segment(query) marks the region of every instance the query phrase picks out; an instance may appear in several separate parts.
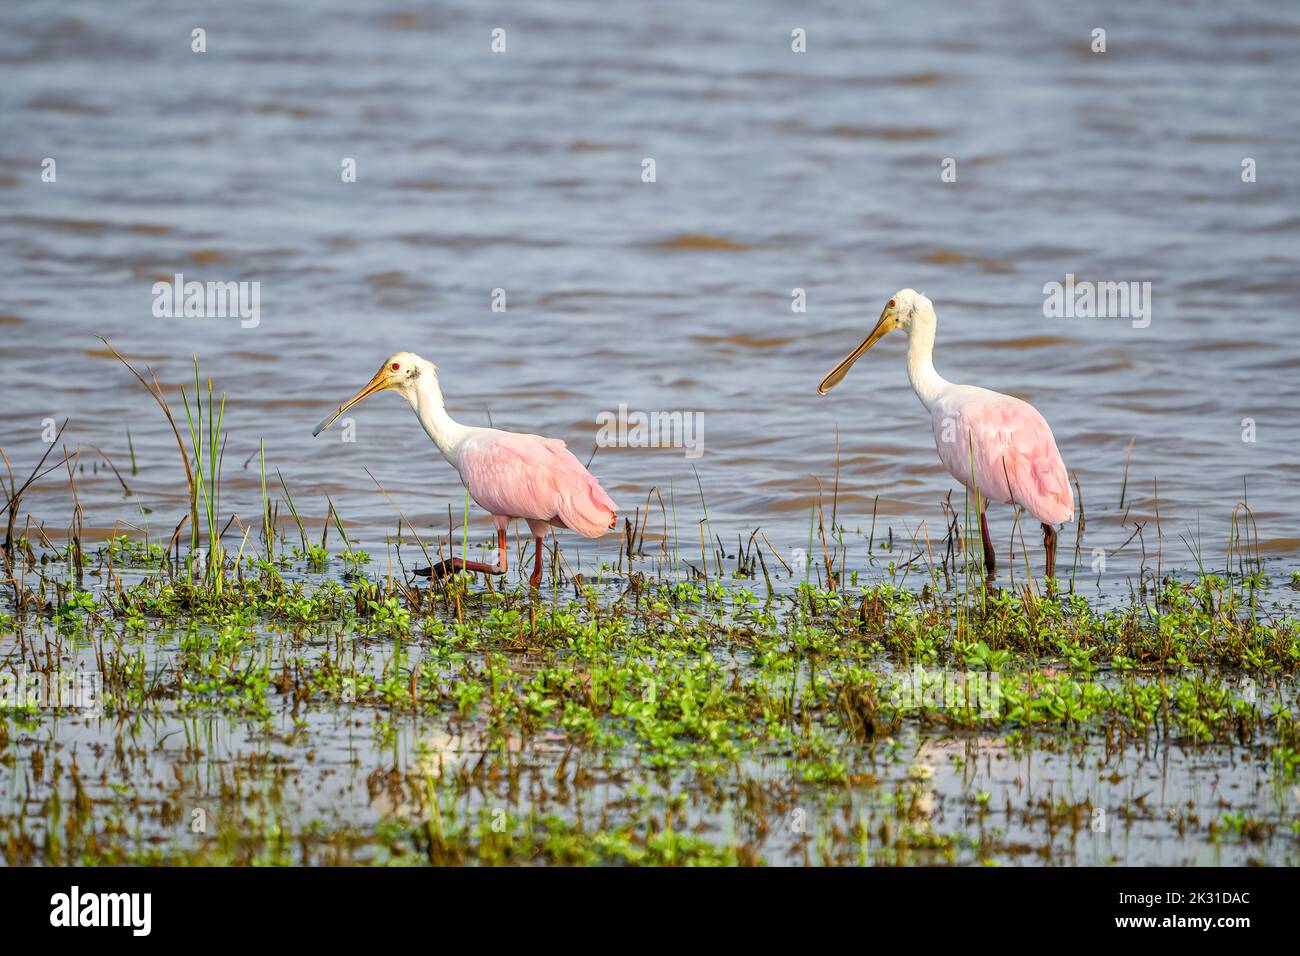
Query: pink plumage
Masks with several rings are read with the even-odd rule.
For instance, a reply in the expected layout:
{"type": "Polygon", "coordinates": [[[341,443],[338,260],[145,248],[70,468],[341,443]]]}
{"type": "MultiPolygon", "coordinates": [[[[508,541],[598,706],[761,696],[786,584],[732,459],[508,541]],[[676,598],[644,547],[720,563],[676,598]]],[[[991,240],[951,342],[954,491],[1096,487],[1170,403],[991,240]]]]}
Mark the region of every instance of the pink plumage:
{"type": "Polygon", "coordinates": [[[1024,401],[980,387],[963,385],[950,388],[933,403],[931,414],[937,451],[947,471],[967,488],[977,489],[986,499],[1021,506],[1042,523],[1056,525],[1073,519],[1074,504],[1066,469],[1047,422],[1037,410],[1024,401]]]}
{"type": "Polygon", "coordinates": [[[472,498],[490,514],[504,518],[516,518],[563,527],[590,538],[598,537],[613,526],[616,519],[617,506],[596,480],[568,449],[563,441],[535,435],[482,429],[468,437],[458,449],[458,471],[472,498]]]}

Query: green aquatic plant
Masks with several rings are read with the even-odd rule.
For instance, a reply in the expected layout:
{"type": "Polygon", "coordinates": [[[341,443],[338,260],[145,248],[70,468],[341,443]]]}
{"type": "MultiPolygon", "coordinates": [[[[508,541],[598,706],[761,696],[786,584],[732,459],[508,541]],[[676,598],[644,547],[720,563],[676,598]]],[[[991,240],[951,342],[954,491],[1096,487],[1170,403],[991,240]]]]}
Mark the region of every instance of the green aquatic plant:
{"type": "Polygon", "coordinates": [[[181,391],[191,442],[190,452],[193,462],[194,485],[197,490],[195,517],[191,530],[191,556],[197,551],[200,533],[197,520],[201,515],[207,543],[204,570],[204,577],[220,595],[224,581],[224,553],[221,541],[222,529],[219,523],[221,467],[224,454],[225,434],[223,430],[226,397],[223,393],[218,403],[214,398],[212,380],[208,377],[206,385],[207,399],[205,404],[200,384],[198,361],[194,358],[194,390],[193,405],[183,386],[181,391]]]}

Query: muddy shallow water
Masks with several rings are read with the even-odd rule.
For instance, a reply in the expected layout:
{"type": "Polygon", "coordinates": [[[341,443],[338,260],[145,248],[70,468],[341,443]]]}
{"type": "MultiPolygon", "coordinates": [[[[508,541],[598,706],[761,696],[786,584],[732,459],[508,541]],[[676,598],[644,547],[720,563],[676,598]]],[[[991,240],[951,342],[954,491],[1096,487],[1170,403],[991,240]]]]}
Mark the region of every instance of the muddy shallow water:
{"type": "MultiPolygon", "coordinates": [[[[94,448],[126,470],[128,425],[139,473],[127,476],[156,534],[179,518],[180,473],[171,436],[149,399],[93,338],[102,333],[173,386],[192,378],[191,357],[228,393],[225,508],[255,515],[259,438],[310,516],[324,517],[326,494],[374,552],[397,516],[363,471],[367,466],[422,528],[441,527],[463,501],[457,482],[398,399],[384,395],[355,410],[355,442],[336,430],[313,441],[310,428],[396,349],[412,349],[439,363],[450,407],[463,421],[562,436],[631,512],[657,487],[698,519],[697,471],[714,529],[727,542],[760,526],[785,555],[805,544],[817,477],[830,489],[840,440],[839,516],[865,532],[874,509],[896,536],[943,535],[939,502],[954,486],[938,465],[924,412],[908,391],[900,341],[888,339],[827,399],[814,387],[903,285],[927,291],[939,309],[939,371],[1031,399],[1046,415],[1085,495],[1085,559],[1105,548],[1110,577],[1134,576],[1142,559],[1133,521],[1147,523],[1141,544],[1173,567],[1223,559],[1234,503],[1247,495],[1266,556],[1294,557],[1300,548],[1295,512],[1300,357],[1295,348],[1298,108],[1281,82],[1300,62],[1300,17],[1286,2],[1141,9],[1115,3],[1064,13],[1055,5],[832,5],[813,14],[764,3],[707,8],[676,2],[618,13],[599,3],[534,3],[526,15],[451,3],[427,10],[231,3],[202,17],[127,3],[7,6],[0,35],[0,166],[0,445],[19,471],[35,463],[49,419],[71,418],[65,438],[88,466],[77,488],[91,530],[141,518],[94,448]],[[1121,318],[1045,318],[1043,285],[1066,277],[1152,283],[1149,328],[1121,318]],[[261,282],[258,326],[232,318],[154,318],[152,284],[180,273],[188,280],[261,282]],[[620,408],[702,414],[703,450],[596,447],[598,415],[620,408]],[[1107,53],[1090,52],[1093,27],[1108,29],[1107,53]],[[492,54],[490,29],[506,28],[506,53],[492,54]],[[207,53],[190,52],[193,27],[207,30],[207,53]],[[791,52],[791,29],[806,30],[807,53],[791,52]],[[57,183],[41,182],[44,157],[57,160],[57,183]],[[957,160],[957,182],[941,182],[941,161],[957,160]],[[357,182],[341,182],[343,159],[357,160],[357,182]],[[1242,182],[1242,159],[1256,160],[1257,182],[1242,182]],[[644,158],[656,160],[656,183],[641,182],[644,158]],[[806,290],[807,312],[791,311],[793,289],[806,290]],[[493,290],[504,289],[506,311],[492,312],[493,290]]],[[[30,504],[55,529],[68,522],[68,488],[53,474],[30,504]]],[[[994,536],[1010,541],[1012,520],[1006,508],[993,515],[994,536]]],[[[613,553],[613,540],[582,547],[586,555],[613,553]]]]}
{"type": "MultiPolygon", "coordinates": [[[[583,738],[551,724],[528,732],[488,704],[467,709],[453,702],[496,667],[491,683],[527,689],[548,668],[576,665],[576,676],[601,666],[553,648],[510,646],[472,623],[453,639],[427,619],[423,632],[399,639],[350,627],[222,629],[213,639],[204,625],[123,630],[77,638],[64,628],[0,637],[6,657],[29,646],[34,666],[42,644],[60,651],[64,673],[95,669],[97,656],[125,647],[144,662],[138,684],[74,702],[95,712],[10,712],[0,750],[0,829],[11,862],[419,863],[431,854],[424,840],[432,822],[467,854],[454,862],[493,861],[492,834],[499,834],[519,861],[579,862],[560,848],[563,838],[592,833],[595,844],[632,835],[637,842],[678,833],[701,857],[682,850],[681,862],[711,860],[710,853],[738,853],[731,861],[773,864],[1296,865],[1300,788],[1276,771],[1269,734],[1243,745],[1195,740],[1165,723],[1127,740],[1088,722],[1069,728],[1010,723],[997,686],[1014,686],[1030,672],[1006,669],[978,694],[991,719],[982,726],[947,727],[937,695],[893,731],[856,742],[837,730],[823,753],[807,730],[728,758],[726,747],[672,754],[690,735],[677,737],[659,751],[633,713],[601,719],[611,738],[583,738]],[[398,673],[438,676],[427,688],[444,701],[417,714],[384,705],[374,692],[398,673]],[[250,696],[238,675],[266,664],[275,681],[250,696]],[[232,648],[229,666],[209,667],[223,641],[232,648]],[[837,780],[817,776],[838,762],[837,780]]],[[[1295,704],[1296,683],[1234,676],[1225,684],[1266,716],[1295,704]]],[[[765,680],[743,639],[720,643],[708,647],[732,680],[765,680]]],[[[873,662],[887,686],[900,687],[922,672],[881,657],[873,662]]],[[[775,696],[807,695],[809,675],[798,662],[789,687],[773,686],[775,696]]]]}

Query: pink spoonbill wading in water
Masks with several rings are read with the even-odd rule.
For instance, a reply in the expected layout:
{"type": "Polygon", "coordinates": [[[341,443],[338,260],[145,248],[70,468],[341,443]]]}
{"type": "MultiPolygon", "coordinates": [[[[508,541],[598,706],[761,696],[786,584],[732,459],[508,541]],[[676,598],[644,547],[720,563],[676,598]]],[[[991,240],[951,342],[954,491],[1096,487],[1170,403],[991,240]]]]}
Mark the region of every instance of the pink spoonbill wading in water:
{"type": "Polygon", "coordinates": [[[907,369],[912,388],[931,416],[937,451],[944,466],[955,479],[977,495],[985,566],[990,575],[995,569],[995,555],[983,506],[989,499],[1022,507],[1042,524],[1046,558],[1046,573],[1049,579],[1055,574],[1056,526],[1074,517],[1074,501],[1065,467],[1049,425],[1037,410],[1022,400],[981,387],[950,383],[936,372],[932,359],[937,320],[931,300],[911,289],[903,289],[890,299],[872,332],[818,386],[823,396],[841,382],[853,364],[888,332],[901,328],[908,336],[907,369]]]}
{"type": "Polygon", "coordinates": [[[534,563],[530,584],[536,588],[541,582],[543,539],[551,526],[566,528],[589,538],[597,538],[615,525],[617,506],[562,441],[534,435],[460,424],[447,415],[434,364],[410,352],[398,352],[389,357],[368,384],[315,428],[313,436],[328,428],[344,411],[377,391],[396,390],[411,406],[424,429],[448,463],[455,468],[473,500],[493,517],[497,532],[496,565],[459,558],[444,559],[426,572],[435,578],[461,569],[503,575],[507,569],[506,529],[513,519],[526,521],[535,539],[534,563]]]}

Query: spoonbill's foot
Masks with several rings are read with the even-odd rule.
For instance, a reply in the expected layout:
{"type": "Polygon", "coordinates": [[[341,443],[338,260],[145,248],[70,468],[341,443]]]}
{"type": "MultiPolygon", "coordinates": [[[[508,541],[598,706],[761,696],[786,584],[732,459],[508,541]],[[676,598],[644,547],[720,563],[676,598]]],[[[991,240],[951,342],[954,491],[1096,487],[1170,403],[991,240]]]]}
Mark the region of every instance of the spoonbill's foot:
{"type": "Polygon", "coordinates": [[[502,576],[507,570],[507,558],[506,535],[504,527],[499,527],[497,533],[497,561],[493,564],[468,560],[460,557],[452,557],[439,562],[430,568],[418,569],[412,573],[418,576],[426,576],[433,580],[439,579],[457,571],[469,571],[502,576]]]}
{"type": "Polygon", "coordinates": [[[437,580],[461,570],[497,575],[505,574],[505,570],[493,565],[482,562],[470,561],[460,558],[451,558],[440,562],[430,568],[424,568],[416,569],[412,574],[422,577],[428,577],[432,580],[437,580]]]}

